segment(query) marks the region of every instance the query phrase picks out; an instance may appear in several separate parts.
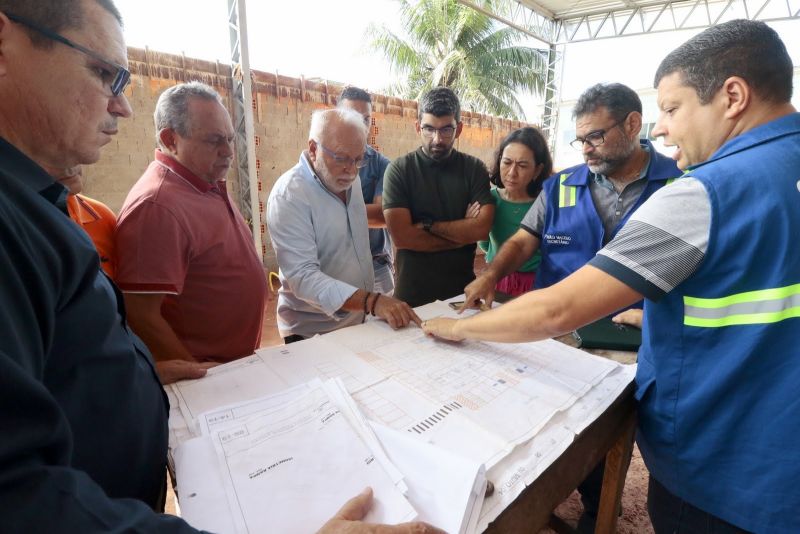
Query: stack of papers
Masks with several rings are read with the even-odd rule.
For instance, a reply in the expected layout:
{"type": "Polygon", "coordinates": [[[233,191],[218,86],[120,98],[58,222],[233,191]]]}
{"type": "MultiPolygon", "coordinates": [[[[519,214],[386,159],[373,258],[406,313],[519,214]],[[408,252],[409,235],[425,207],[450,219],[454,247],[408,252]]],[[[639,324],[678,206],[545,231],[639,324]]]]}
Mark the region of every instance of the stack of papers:
{"type": "Polygon", "coordinates": [[[194,527],[221,532],[314,532],[342,506],[345,496],[355,496],[369,485],[375,490],[373,506],[365,519],[370,522],[397,523],[412,520],[418,516],[399,488],[402,478],[393,480],[384,467],[388,463],[377,461],[374,452],[361,437],[363,430],[356,430],[333,402],[320,380],[315,381],[277,394],[227,406],[201,414],[199,420],[202,436],[183,445],[176,451],[176,471],[184,516],[194,527]]]}

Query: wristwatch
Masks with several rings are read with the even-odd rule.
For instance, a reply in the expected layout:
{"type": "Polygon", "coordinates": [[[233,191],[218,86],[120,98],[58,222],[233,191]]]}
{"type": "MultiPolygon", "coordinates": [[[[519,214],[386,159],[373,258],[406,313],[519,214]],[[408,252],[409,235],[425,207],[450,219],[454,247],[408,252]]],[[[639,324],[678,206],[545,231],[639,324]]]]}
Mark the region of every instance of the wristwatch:
{"type": "Polygon", "coordinates": [[[430,219],[424,219],[420,222],[422,222],[423,228],[426,232],[431,232],[431,229],[434,222],[430,219]]]}

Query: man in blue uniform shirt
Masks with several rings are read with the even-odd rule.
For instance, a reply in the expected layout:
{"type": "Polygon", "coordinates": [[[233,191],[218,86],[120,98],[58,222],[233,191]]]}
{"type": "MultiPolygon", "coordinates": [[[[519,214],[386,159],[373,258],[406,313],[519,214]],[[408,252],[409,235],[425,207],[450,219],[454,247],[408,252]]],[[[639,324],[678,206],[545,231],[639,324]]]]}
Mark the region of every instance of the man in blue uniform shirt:
{"type": "Polygon", "coordinates": [[[428,333],[452,339],[476,338],[500,341],[534,340],[564,333],[645,297],[643,336],[636,379],[639,414],[638,444],[651,475],[647,506],[656,532],[719,532],[800,533],[799,459],[796,442],[800,431],[800,353],[797,348],[797,333],[800,329],[800,209],[800,116],[791,104],[793,65],[786,49],[775,31],[762,22],[735,20],[706,30],[671,52],[662,62],[655,76],[660,116],[653,133],[677,148],[674,157],[686,176],[654,194],[595,258],[567,279],[547,289],[529,293],[496,310],[460,321],[437,319],[423,325],[428,333]]]}
{"type": "Polygon", "coordinates": [[[544,288],[556,283],[581,267],[615,236],[635,210],[655,192],[681,173],[671,159],[658,153],[649,141],[639,139],[642,123],[642,106],[638,95],[623,83],[593,85],[581,95],[574,109],[577,138],[570,144],[582,152],[585,163],[559,172],[544,182],[542,191],[522,221],[519,229],[500,249],[486,270],[475,280],[465,287],[465,306],[484,298],[489,306],[494,299],[494,289],[498,280],[515,271],[539,249],[542,253],[542,261],[536,275],[535,288],[544,288]]]}

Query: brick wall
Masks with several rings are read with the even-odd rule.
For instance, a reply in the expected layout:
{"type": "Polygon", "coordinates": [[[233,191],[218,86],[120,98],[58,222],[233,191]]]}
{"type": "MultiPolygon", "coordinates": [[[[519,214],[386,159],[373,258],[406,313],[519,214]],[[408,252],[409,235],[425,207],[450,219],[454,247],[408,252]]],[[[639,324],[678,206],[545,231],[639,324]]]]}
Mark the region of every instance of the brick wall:
{"type": "MultiPolygon", "coordinates": [[[[103,201],[114,211],[118,212],[128,192],[152,159],[156,144],[152,116],[158,96],[165,89],[181,81],[200,80],[213,86],[224,96],[230,110],[229,94],[231,70],[227,65],[129,47],[128,52],[133,83],[126,93],[134,110],[133,118],[120,121],[119,133],[105,149],[100,162],[85,169],[85,194],[103,201]]],[[[296,163],[300,154],[306,147],[311,114],[314,110],[334,106],[342,86],[254,71],[254,119],[258,173],[261,184],[260,198],[264,204],[276,179],[296,163]]],[[[418,148],[419,140],[414,130],[417,108],[416,102],[373,94],[373,112],[374,124],[368,142],[391,159],[418,148]]],[[[495,147],[507,133],[527,124],[464,111],[462,118],[465,126],[456,146],[459,150],[477,156],[489,164],[495,147]]],[[[234,168],[229,177],[229,188],[234,198],[238,198],[239,184],[234,168]]],[[[265,265],[275,271],[274,254],[265,235],[266,246],[265,265]]]]}

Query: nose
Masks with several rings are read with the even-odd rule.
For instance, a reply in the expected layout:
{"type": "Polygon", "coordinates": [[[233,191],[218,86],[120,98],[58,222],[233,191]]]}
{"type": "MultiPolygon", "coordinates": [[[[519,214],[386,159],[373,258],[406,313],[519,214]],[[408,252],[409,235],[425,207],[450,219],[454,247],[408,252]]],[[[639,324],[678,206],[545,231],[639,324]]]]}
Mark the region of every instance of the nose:
{"type": "Polygon", "coordinates": [[[109,101],[108,112],[117,117],[128,118],[132,116],[132,108],[127,98],[124,93],[121,93],[117,96],[112,96],[109,101]]]}
{"type": "Polygon", "coordinates": [[[220,149],[219,151],[221,156],[227,157],[231,157],[234,153],[234,147],[235,139],[231,138],[230,140],[226,139],[222,141],[220,145],[220,149]]]}
{"type": "Polygon", "coordinates": [[[657,137],[666,136],[667,132],[662,120],[662,117],[659,117],[656,122],[651,132],[651,136],[655,138],[657,137]]]}

